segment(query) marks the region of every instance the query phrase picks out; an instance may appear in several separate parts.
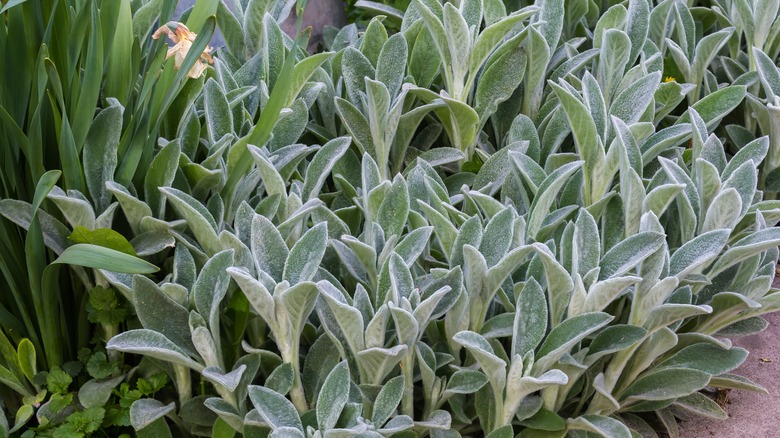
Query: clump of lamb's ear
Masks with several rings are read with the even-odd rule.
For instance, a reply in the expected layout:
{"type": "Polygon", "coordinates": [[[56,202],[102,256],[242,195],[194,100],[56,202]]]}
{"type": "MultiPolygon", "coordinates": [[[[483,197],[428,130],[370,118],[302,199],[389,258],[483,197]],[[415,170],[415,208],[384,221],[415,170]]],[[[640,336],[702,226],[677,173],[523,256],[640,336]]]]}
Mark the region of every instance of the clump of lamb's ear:
{"type": "MultiPolygon", "coordinates": [[[[23,318],[0,317],[0,379],[24,404],[12,429],[20,430],[33,415],[51,420],[48,427],[128,428],[147,436],[398,437],[635,436],[658,424],[677,436],[675,417],[685,411],[725,419],[723,408],[700,392],[705,387],[764,390],[732,372],[748,355],[726,338],[764,330],[763,314],[780,308],[780,294],[771,287],[779,254],[780,188],[780,82],[777,2],[757,1],[751,10],[734,5],[735,22],[700,5],[690,9],[684,2],[631,0],[602,10],[594,2],[547,0],[516,10],[497,0],[413,0],[405,11],[363,0],[356,4],[383,15],[324,35],[329,52],[309,54],[302,47],[308,32],[293,41],[279,27],[295,3],[254,0],[230,3],[198,2],[184,23],[170,22],[153,31],[155,1],[133,8],[126,2],[61,9],[53,32],[69,23],[60,12],[91,18],[84,39],[89,54],[110,53],[108,60],[55,49],[28,71],[35,97],[45,88],[53,98],[20,105],[0,94],[9,134],[0,141],[24,170],[4,169],[0,215],[30,232],[1,234],[12,257],[0,260],[4,275],[27,263],[29,284],[7,280],[12,298],[0,294],[0,306],[23,318]],[[110,33],[94,32],[117,13],[116,51],[101,46],[110,33]],[[207,43],[218,23],[227,45],[212,57],[207,43]],[[40,132],[56,132],[56,153],[41,153],[40,132]],[[92,338],[95,352],[70,351],[92,338]],[[62,340],[62,327],[72,328],[78,339],[62,340]],[[58,89],[72,83],[82,84],[76,94],[58,89]],[[163,52],[162,36],[175,44],[163,52]],[[60,79],[61,66],[76,67],[60,79]],[[87,382],[76,395],[73,382],[87,382]],[[81,323],[68,321],[75,309],[81,323]],[[136,68],[126,76],[118,66],[136,68]]],[[[33,9],[32,1],[5,7],[33,9]]]]}

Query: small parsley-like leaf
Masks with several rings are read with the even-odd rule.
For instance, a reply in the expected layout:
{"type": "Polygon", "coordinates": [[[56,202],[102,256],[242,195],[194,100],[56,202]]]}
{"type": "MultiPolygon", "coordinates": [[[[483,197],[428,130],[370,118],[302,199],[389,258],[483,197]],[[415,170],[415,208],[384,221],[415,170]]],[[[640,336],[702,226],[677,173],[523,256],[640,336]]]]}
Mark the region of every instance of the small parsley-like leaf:
{"type": "Polygon", "coordinates": [[[99,351],[90,358],[86,365],[87,371],[92,378],[97,379],[105,379],[119,372],[119,364],[115,361],[108,361],[106,355],[99,351]]]}
{"type": "Polygon", "coordinates": [[[114,289],[98,286],[91,290],[89,296],[89,301],[87,307],[89,322],[115,325],[125,320],[128,314],[128,310],[114,289]]]}
{"type": "Polygon", "coordinates": [[[54,394],[67,394],[68,388],[72,382],[72,377],[58,366],[54,366],[48,373],[46,380],[47,389],[54,394]]]}

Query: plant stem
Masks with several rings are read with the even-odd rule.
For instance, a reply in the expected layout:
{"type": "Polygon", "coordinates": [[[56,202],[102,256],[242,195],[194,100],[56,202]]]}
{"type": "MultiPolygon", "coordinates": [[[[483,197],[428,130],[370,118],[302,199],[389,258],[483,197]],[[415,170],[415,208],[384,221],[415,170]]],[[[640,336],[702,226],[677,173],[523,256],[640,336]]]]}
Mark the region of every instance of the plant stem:
{"type": "Polygon", "coordinates": [[[413,417],[414,411],[414,376],[415,354],[415,348],[411,348],[405,356],[402,362],[403,366],[402,370],[404,378],[404,389],[402,403],[402,413],[411,417],[413,417]]]}
{"type": "Polygon", "coordinates": [[[179,401],[180,405],[184,405],[184,403],[191,399],[192,391],[191,377],[189,368],[183,365],[173,364],[176,382],[176,387],[179,397],[179,401]]]}
{"type": "Polygon", "coordinates": [[[290,391],[290,396],[293,404],[300,414],[308,411],[308,406],[303,388],[299,370],[298,345],[298,339],[296,336],[294,339],[283,343],[285,347],[281,349],[281,354],[283,361],[291,364],[294,371],[294,378],[292,387],[290,391]]]}
{"type": "Polygon", "coordinates": [[[497,391],[497,388],[493,387],[492,390],[493,390],[495,411],[495,423],[491,432],[507,424],[511,424],[511,418],[513,417],[514,413],[510,416],[508,421],[504,423],[504,401],[503,388],[501,391],[497,391]]]}

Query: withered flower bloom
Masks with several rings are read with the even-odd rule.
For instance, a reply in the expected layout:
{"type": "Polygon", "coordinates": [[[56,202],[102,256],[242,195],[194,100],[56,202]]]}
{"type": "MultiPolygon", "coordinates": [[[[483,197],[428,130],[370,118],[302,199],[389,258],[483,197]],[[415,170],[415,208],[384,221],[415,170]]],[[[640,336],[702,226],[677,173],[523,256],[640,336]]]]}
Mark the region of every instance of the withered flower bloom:
{"type": "MultiPolygon", "coordinates": [[[[192,32],[182,23],[171,21],[157,29],[151,37],[158,40],[161,36],[165,35],[176,44],[167,50],[166,60],[174,56],[174,66],[177,70],[180,69],[197,35],[198,34],[192,32]]],[[[206,48],[192,67],[188,73],[188,77],[193,78],[198,78],[204,73],[208,65],[213,63],[213,59],[210,54],[213,48],[207,46],[206,48]]]]}

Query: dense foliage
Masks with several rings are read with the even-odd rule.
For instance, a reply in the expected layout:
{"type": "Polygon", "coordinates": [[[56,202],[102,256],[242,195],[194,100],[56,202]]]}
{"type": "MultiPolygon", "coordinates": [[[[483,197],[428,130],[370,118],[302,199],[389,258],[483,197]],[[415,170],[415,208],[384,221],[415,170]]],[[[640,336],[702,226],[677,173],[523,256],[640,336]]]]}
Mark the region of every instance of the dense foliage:
{"type": "Polygon", "coordinates": [[[86,436],[343,437],[655,437],[659,428],[676,437],[678,416],[690,413],[725,419],[725,411],[705,393],[712,388],[764,389],[732,372],[749,354],[728,339],[765,329],[764,313],[780,310],[780,293],[772,287],[780,240],[780,115],[780,25],[778,0],[649,1],[527,0],[414,0],[410,3],[356,2],[369,24],[327,30],[322,53],[307,54],[307,30],[290,39],[278,25],[303,1],[201,0],[174,23],[174,0],[7,0],[0,11],[0,145],[2,152],[0,179],[0,435],[72,437],[86,436]],[[227,45],[212,52],[207,44],[218,27],[227,45]]]}

